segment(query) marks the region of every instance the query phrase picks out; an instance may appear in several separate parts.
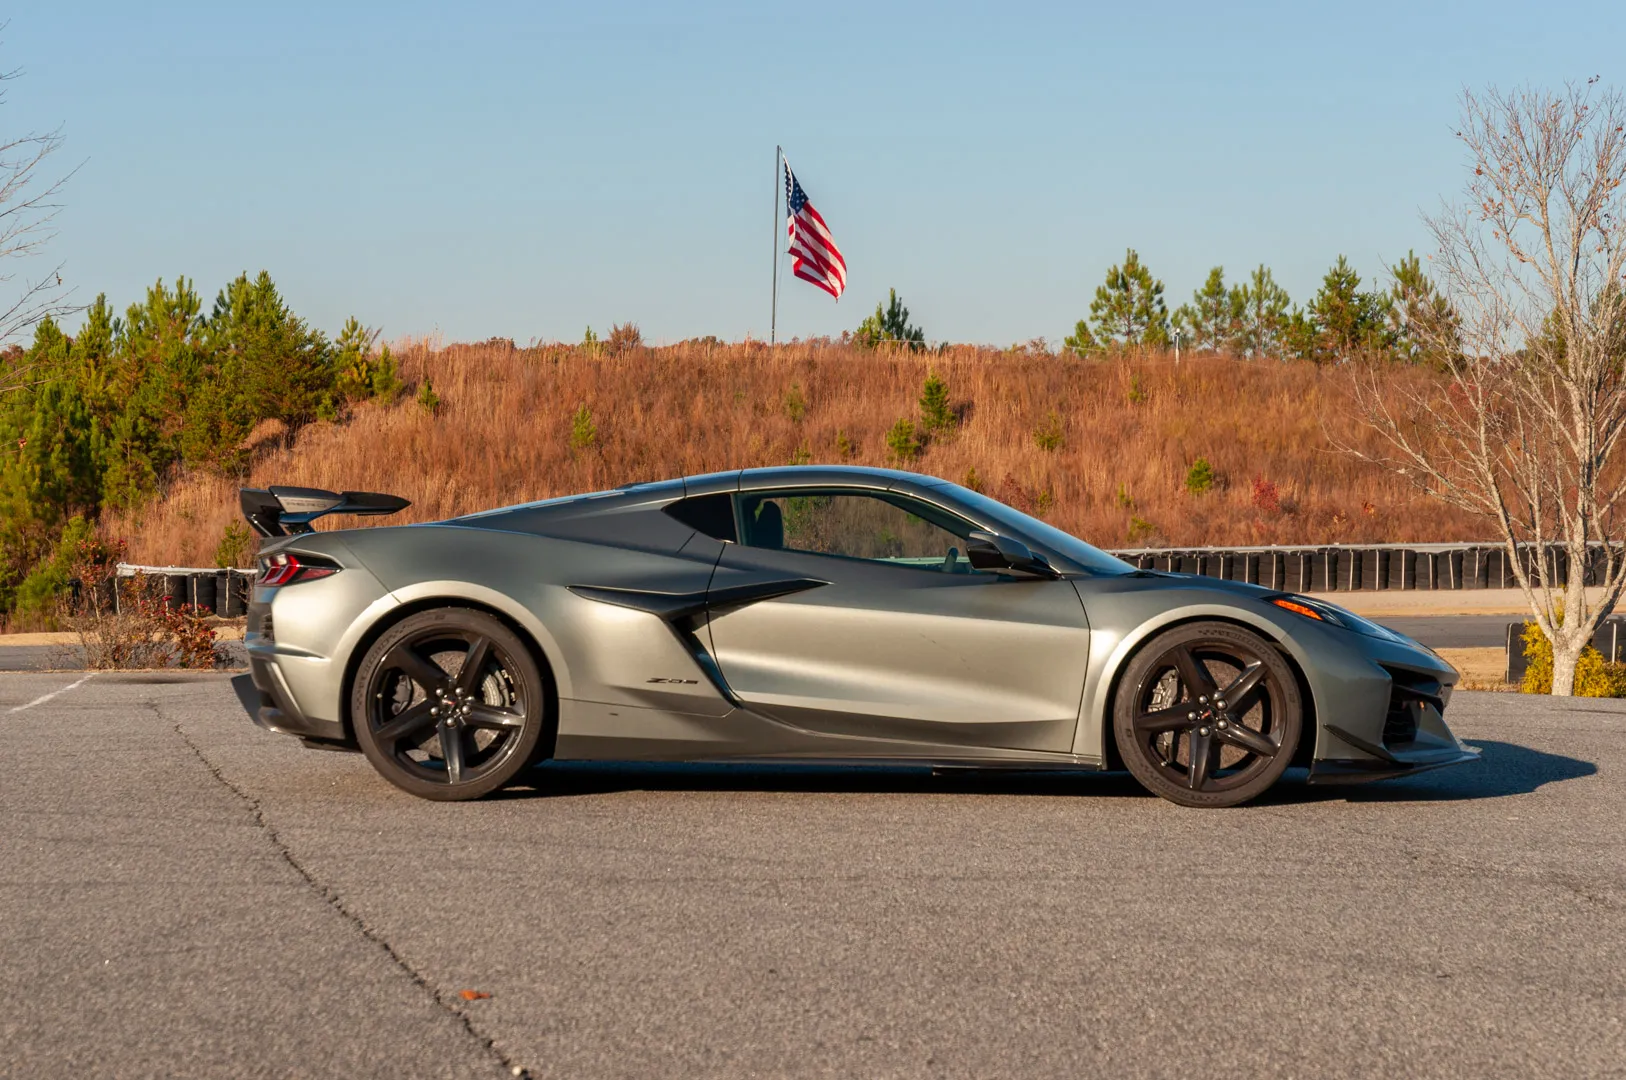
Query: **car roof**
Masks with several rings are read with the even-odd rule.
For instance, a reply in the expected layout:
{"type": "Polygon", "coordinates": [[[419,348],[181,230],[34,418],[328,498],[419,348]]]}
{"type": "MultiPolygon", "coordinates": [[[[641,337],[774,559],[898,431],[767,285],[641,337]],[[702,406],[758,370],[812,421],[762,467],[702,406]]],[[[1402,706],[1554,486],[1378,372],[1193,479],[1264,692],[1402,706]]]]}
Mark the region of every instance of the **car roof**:
{"type": "Polygon", "coordinates": [[[688,496],[789,486],[846,486],[876,490],[887,490],[906,482],[924,486],[938,486],[947,482],[939,478],[895,469],[850,465],[830,465],[823,464],[765,467],[694,475],[684,478],[685,491],[688,496]]]}

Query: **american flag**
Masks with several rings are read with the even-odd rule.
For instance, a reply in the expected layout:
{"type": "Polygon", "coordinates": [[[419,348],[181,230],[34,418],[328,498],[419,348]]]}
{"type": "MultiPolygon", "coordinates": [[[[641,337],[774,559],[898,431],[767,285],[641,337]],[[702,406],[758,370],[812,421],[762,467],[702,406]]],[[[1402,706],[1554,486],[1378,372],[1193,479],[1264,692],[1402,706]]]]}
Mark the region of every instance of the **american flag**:
{"type": "Polygon", "coordinates": [[[819,287],[838,299],[846,286],[846,268],[844,260],[823,218],[813,206],[791,170],[787,160],[785,164],[785,181],[789,253],[793,258],[793,274],[819,287]]]}

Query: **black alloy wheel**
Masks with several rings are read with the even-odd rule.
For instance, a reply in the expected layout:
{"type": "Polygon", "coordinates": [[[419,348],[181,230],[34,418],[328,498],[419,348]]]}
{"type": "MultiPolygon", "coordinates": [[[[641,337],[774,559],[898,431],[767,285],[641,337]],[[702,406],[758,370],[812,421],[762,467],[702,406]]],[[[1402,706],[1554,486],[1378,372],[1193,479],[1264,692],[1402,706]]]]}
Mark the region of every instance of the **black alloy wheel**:
{"type": "Polygon", "coordinates": [[[378,772],[396,786],[426,799],[450,801],[479,798],[511,781],[551,748],[544,740],[551,721],[544,677],[525,645],[505,624],[487,613],[465,608],[441,608],[414,614],[384,633],[361,660],[351,692],[351,715],[358,744],[378,772]]]}
{"type": "Polygon", "coordinates": [[[1149,791],[1182,805],[1198,807],[1233,806],[1254,798],[1275,783],[1291,761],[1300,740],[1303,708],[1297,679],[1274,645],[1259,635],[1231,623],[1207,622],[1179,626],[1148,641],[1125,669],[1115,698],[1113,720],[1117,746],[1126,767],[1149,791]]]}

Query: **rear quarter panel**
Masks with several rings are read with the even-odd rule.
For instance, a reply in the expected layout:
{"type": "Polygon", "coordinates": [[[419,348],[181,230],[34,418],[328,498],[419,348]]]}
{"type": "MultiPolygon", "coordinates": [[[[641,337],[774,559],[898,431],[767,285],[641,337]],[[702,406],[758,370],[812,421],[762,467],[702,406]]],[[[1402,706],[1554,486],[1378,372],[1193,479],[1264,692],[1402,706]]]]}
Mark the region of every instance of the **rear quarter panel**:
{"type": "Polygon", "coordinates": [[[560,698],[710,713],[728,708],[668,626],[653,615],[586,599],[570,592],[569,585],[586,585],[680,593],[703,592],[709,583],[720,545],[704,538],[667,553],[522,533],[444,525],[375,529],[349,540],[358,557],[392,595],[396,608],[433,601],[471,601],[501,613],[534,638],[551,668],[560,698]],[[650,683],[653,678],[693,678],[695,682],[650,683]]]}

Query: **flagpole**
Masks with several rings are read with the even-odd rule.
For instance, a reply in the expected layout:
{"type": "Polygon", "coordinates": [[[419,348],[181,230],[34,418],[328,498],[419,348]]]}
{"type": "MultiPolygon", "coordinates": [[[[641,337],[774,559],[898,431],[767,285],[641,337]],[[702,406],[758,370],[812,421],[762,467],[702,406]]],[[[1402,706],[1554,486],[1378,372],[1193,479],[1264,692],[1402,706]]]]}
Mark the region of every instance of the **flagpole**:
{"type": "Polygon", "coordinates": [[[774,346],[776,335],[778,262],[779,218],[780,163],[782,155],[782,147],[776,144],[776,157],[774,174],[773,249],[772,276],[772,304],[770,328],[770,346],[774,346]]]}

